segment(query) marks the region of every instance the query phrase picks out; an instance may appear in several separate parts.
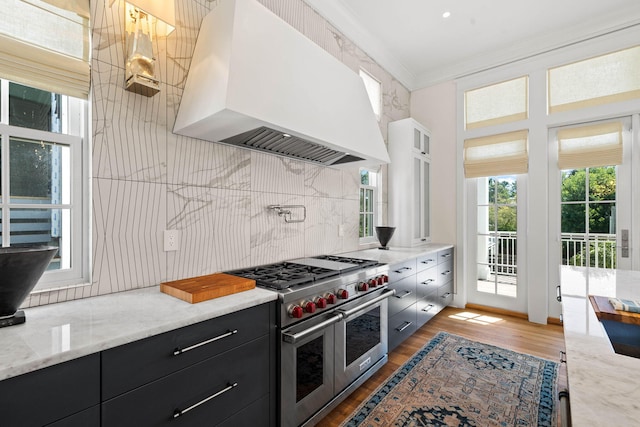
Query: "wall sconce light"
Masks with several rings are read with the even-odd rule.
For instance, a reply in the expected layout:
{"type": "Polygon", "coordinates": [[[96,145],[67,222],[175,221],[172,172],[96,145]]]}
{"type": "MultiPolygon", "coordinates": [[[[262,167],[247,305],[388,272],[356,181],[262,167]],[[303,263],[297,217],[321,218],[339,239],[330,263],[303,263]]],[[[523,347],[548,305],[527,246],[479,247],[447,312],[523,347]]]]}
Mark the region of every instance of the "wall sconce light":
{"type": "Polygon", "coordinates": [[[126,55],[126,90],[150,97],[154,95],[160,91],[159,82],[156,76],[156,59],[153,53],[153,38],[159,36],[166,36],[174,30],[175,25],[174,0],[135,0],[135,3],[125,2],[125,19],[126,43],[125,47],[126,55]]]}

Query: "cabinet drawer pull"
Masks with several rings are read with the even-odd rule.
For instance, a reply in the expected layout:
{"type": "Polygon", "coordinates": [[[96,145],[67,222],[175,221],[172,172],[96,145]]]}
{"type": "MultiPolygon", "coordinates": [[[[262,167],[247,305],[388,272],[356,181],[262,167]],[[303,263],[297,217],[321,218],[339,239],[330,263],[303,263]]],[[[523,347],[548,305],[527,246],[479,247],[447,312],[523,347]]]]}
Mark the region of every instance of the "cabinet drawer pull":
{"type": "Polygon", "coordinates": [[[394,270],[395,273],[402,273],[403,271],[412,270],[412,268],[408,267],[403,267],[397,270],[394,270]]]}
{"type": "Polygon", "coordinates": [[[407,321],[406,321],[403,326],[399,327],[401,328],[396,328],[396,331],[401,332],[408,328],[412,323],[413,322],[407,321]]]}
{"type": "Polygon", "coordinates": [[[430,283],[431,283],[436,281],[433,279],[428,279],[422,282],[421,283],[421,284],[428,285],[430,283]]]}
{"type": "Polygon", "coordinates": [[[440,255],[444,258],[447,258],[451,256],[451,254],[449,253],[445,253],[447,254],[440,255]]]}
{"type": "Polygon", "coordinates": [[[566,352],[564,351],[560,351],[560,363],[565,363],[567,362],[566,357],[566,352]]]}
{"type": "Polygon", "coordinates": [[[211,343],[216,341],[236,334],[239,330],[228,331],[228,332],[221,335],[199,343],[190,346],[185,348],[176,348],[173,352],[173,356],[177,356],[186,352],[207,344],[211,343]]]}
{"type": "Polygon", "coordinates": [[[441,298],[448,298],[451,294],[452,293],[448,292],[443,295],[442,296],[441,298]]]}
{"type": "Polygon", "coordinates": [[[423,312],[427,312],[431,310],[434,306],[433,304],[430,304],[428,305],[424,308],[422,310],[423,312]]]}
{"type": "Polygon", "coordinates": [[[204,399],[192,405],[187,408],[181,410],[177,409],[174,411],[173,418],[177,418],[183,415],[201,405],[225,393],[238,386],[238,383],[227,383],[227,387],[204,399]]]}
{"type": "Polygon", "coordinates": [[[441,273],[443,275],[447,275],[451,273],[451,272],[452,271],[448,270],[441,273]]]}
{"type": "Polygon", "coordinates": [[[420,262],[424,264],[429,264],[434,262],[434,260],[432,259],[428,259],[420,262]]]}
{"type": "Polygon", "coordinates": [[[401,295],[395,295],[396,298],[401,299],[406,297],[412,294],[412,291],[405,291],[405,293],[401,295]]]}

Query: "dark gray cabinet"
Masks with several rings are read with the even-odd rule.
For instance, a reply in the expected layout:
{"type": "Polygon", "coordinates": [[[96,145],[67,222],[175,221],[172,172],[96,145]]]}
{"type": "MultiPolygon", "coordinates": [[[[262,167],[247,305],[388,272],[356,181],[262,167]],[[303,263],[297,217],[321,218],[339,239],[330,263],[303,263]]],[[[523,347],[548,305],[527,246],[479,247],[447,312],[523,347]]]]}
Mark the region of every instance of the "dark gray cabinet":
{"type": "Polygon", "coordinates": [[[453,248],[449,248],[439,251],[435,251],[407,261],[390,266],[389,279],[389,287],[396,290],[396,294],[389,299],[389,320],[388,325],[389,351],[391,351],[439,312],[453,301],[453,248]]]}
{"type": "Polygon", "coordinates": [[[0,424],[10,426],[42,426],[47,425],[71,427],[90,427],[99,425],[99,411],[96,411],[100,402],[100,354],[94,354],[0,381],[0,424]]]}
{"type": "Polygon", "coordinates": [[[212,319],[5,380],[0,382],[0,424],[10,426],[90,427],[201,426],[246,427],[276,426],[276,378],[275,301],[212,319]]]}
{"type": "Polygon", "coordinates": [[[215,426],[237,418],[238,425],[275,426],[275,303],[268,303],[104,351],[102,358],[102,382],[103,398],[101,418],[103,427],[174,426],[215,426]],[[249,407],[254,408],[247,412],[242,412],[249,407]]]}

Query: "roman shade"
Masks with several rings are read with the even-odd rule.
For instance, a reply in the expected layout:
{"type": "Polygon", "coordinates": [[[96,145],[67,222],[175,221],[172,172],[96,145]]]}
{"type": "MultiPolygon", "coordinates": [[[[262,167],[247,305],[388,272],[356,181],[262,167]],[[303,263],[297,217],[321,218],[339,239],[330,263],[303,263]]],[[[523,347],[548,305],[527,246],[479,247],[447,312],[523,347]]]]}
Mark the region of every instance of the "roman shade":
{"type": "Polygon", "coordinates": [[[466,129],[472,129],[523,120],[528,118],[528,76],[524,76],[518,78],[487,86],[466,91],[465,94],[465,123],[466,129]]]}
{"type": "Polygon", "coordinates": [[[528,129],[518,131],[464,140],[464,170],[466,178],[471,178],[526,173],[528,169],[528,129]]]}
{"type": "Polygon", "coordinates": [[[640,45],[631,48],[561,66],[548,69],[548,109],[549,113],[573,110],[632,99],[640,98],[640,45]]]}
{"type": "Polygon", "coordinates": [[[618,165],[622,163],[622,122],[616,121],[563,129],[559,130],[557,134],[558,142],[558,166],[560,170],[593,167],[618,165]]]}
{"type": "Polygon", "coordinates": [[[0,77],[47,91],[87,99],[90,83],[89,46],[89,0],[9,0],[10,4],[3,10],[3,18],[0,23],[0,77]]]}

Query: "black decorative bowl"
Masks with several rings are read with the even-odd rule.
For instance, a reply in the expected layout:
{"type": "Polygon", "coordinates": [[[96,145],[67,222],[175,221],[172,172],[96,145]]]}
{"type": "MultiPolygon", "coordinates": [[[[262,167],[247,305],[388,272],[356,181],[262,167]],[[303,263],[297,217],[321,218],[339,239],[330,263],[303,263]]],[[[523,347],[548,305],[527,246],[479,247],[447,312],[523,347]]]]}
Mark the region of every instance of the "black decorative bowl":
{"type": "Polygon", "coordinates": [[[375,229],[377,237],[381,245],[378,249],[388,250],[387,245],[393,234],[396,228],[395,227],[381,226],[377,226],[375,229]]]}
{"type": "Polygon", "coordinates": [[[0,248],[0,319],[13,316],[34,287],[46,269],[54,255],[58,251],[58,247],[42,246],[37,247],[6,247],[0,248]]]}

